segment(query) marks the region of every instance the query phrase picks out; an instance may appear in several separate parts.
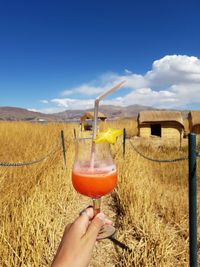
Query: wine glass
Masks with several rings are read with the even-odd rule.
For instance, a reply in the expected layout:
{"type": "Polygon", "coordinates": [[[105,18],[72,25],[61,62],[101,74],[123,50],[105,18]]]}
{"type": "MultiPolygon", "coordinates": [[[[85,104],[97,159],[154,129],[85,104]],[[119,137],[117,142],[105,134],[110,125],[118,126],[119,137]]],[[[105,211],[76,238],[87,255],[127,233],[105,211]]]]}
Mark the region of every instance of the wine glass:
{"type": "MultiPolygon", "coordinates": [[[[75,158],[73,166],[72,175],[72,181],[73,185],[77,192],[85,196],[92,198],[94,211],[94,216],[100,212],[101,198],[112,191],[116,185],[117,181],[117,174],[116,167],[113,161],[110,148],[110,144],[106,142],[95,144],[92,140],[92,138],[82,138],[76,139],[75,154],[75,158]]],[[[114,234],[115,230],[113,226],[109,225],[105,225],[100,231],[97,239],[101,239],[106,238],[114,234]]]]}

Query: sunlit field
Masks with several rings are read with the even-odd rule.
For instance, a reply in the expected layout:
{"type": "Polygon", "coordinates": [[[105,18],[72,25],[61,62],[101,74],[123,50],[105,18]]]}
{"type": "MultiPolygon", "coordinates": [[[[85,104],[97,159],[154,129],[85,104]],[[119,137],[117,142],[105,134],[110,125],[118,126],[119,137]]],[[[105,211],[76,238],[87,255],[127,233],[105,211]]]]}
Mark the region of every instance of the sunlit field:
{"type": "MultiPolygon", "coordinates": [[[[72,221],[78,214],[80,210],[89,204],[89,199],[78,195],[72,187],[71,182],[71,170],[74,157],[74,128],[79,137],[85,136],[91,133],[81,133],[78,124],[49,123],[44,124],[17,122],[0,122],[0,162],[27,162],[40,159],[51,151],[53,152],[47,159],[32,165],[17,167],[0,167],[0,266],[5,267],[42,267],[49,266],[52,260],[66,224],[72,221]],[[60,136],[60,130],[64,130],[67,161],[67,166],[64,165],[60,136]]],[[[175,163],[155,163],[144,159],[135,152],[129,143],[129,139],[135,142],[134,137],[137,133],[137,123],[133,120],[122,120],[99,125],[101,130],[110,127],[121,129],[126,128],[128,139],[126,143],[126,153],[124,159],[122,151],[122,137],[119,137],[115,145],[111,145],[113,156],[118,169],[118,185],[114,192],[106,199],[104,205],[114,213],[114,224],[117,229],[115,237],[120,241],[127,245],[132,252],[114,246],[109,250],[110,240],[98,242],[91,265],[95,267],[106,266],[143,266],[147,267],[156,266],[163,267],[180,266],[189,266],[188,237],[188,164],[186,160],[175,163]],[[110,257],[109,264],[105,263],[110,257]]],[[[144,144],[137,145],[138,149],[146,155],[159,159],[173,158],[187,155],[187,146],[182,148],[163,146],[155,147],[146,140],[144,144]]],[[[200,186],[200,157],[197,161],[198,195],[197,208],[200,204],[199,190],[200,186]]],[[[198,233],[200,233],[200,222],[198,226],[198,233]]],[[[198,212],[198,223],[200,220],[200,216],[198,212]]],[[[197,241],[200,245],[200,237],[197,241]]]]}

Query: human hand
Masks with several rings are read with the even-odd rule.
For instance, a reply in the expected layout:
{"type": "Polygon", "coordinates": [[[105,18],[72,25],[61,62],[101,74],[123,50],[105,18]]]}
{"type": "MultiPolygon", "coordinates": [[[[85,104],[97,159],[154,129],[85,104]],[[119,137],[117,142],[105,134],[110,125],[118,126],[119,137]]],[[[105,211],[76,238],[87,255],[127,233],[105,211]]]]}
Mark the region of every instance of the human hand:
{"type": "Polygon", "coordinates": [[[78,218],[71,224],[67,225],[64,232],[62,239],[51,267],[84,267],[88,266],[90,260],[92,255],[93,248],[95,244],[99,231],[103,225],[107,224],[111,224],[113,223],[104,217],[106,216],[102,213],[97,214],[93,219],[94,211],[92,207],[88,207],[88,208],[84,210],[78,218]]]}

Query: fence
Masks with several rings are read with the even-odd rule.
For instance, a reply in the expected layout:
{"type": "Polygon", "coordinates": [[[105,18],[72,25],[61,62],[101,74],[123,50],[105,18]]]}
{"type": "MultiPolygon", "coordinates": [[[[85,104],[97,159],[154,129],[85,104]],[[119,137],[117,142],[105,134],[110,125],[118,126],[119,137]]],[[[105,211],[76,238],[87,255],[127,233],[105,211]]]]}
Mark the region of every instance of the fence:
{"type": "MultiPolygon", "coordinates": [[[[134,151],[142,157],[147,160],[159,163],[171,163],[178,162],[184,160],[188,160],[188,165],[189,169],[188,180],[189,188],[188,186],[189,208],[189,245],[190,267],[197,267],[198,261],[197,252],[198,254],[197,235],[197,200],[196,177],[196,158],[200,156],[200,151],[197,151],[196,146],[196,136],[194,133],[190,133],[188,137],[188,154],[187,156],[164,160],[162,159],[155,159],[145,155],[140,151],[134,145],[130,139],[129,142],[134,151]]],[[[124,128],[123,133],[123,140],[122,144],[123,148],[123,156],[125,159],[126,135],[126,131],[124,128]]]]}
{"type": "MultiPolygon", "coordinates": [[[[129,142],[134,151],[142,157],[147,160],[160,163],[171,163],[178,162],[184,160],[188,160],[189,172],[189,186],[188,190],[189,194],[189,240],[190,262],[190,267],[197,267],[197,260],[198,262],[197,255],[197,204],[196,173],[196,158],[200,156],[200,151],[196,151],[196,136],[194,133],[190,133],[188,140],[188,156],[181,157],[177,158],[164,160],[162,159],[155,159],[145,155],[135,147],[133,143],[130,139],[129,142]]],[[[8,167],[13,166],[15,167],[29,165],[38,163],[50,157],[56,150],[58,145],[57,141],[52,147],[50,151],[44,156],[38,159],[26,162],[16,162],[18,163],[10,162],[0,162],[0,166],[6,166],[8,167]]],[[[64,139],[64,132],[62,129],[61,134],[61,142],[65,167],[66,165],[66,151],[64,139]]],[[[123,129],[123,140],[122,144],[123,148],[123,156],[125,159],[126,145],[126,129],[123,129]]],[[[127,249],[128,247],[114,239],[110,238],[114,242],[120,243],[120,247],[127,249]]],[[[76,132],[74,129],[74,138],[76,138],[76,132]]]]}
{"type": "MultiPolygon", "coordinates": [[[[34,164],[39,163],[45,160],[51,156],[55,153],[58,147],[59,142],[56,142],[52,147],[49,152],[45,155],[37,159],[31,161],[25,162],[0,162],[0,166],[7,167],[18,167],[23,166],[30,165],[34,164]]],[[[66,165],[66,151],[64,139],[64,132],[62,129],[61,134],[61,142],[63,153],[64,161],[65,167],[66,165]]]]}

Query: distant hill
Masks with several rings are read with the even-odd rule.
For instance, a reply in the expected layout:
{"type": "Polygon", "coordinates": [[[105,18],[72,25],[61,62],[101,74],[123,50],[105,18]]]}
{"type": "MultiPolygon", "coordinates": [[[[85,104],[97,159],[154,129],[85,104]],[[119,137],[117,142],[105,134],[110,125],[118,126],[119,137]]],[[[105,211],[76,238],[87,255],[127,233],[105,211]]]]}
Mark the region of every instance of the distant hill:
{"type": "MultiPolygon", "coordinates": [[[[58,113],[50,114],[46,114],[38,112],[31,111],[23,108],[13,107],[0,107],[0,120],[9,121],[46,121],[50,122],[57,121],[78,121],[83,114],[87,111],[93,111],[93,109],[81,110],[68,110],[58,113]]],[[[99,111],[105,114],[108,118],[108,119],[131,118],[136,118],[139,112],[143,110],[155,110],[155,108],[147,106],[137,105],[132,105],[125,107],[116,106],[112,105],[101,105],[99,111]]],[[[183,111],[182,113],[184,118],[185,118],[188,112],[189,111],[183,111]]]]}
{"type": "Polygon", "coordinates": [[[31,111],[30,111],[26,109],[15,107],[0,107],[0,120],[11,121],[58,121],[62,119],[60,117],[53,114],[45,114],[37,112],[31,111]]]}
{"type": "MultiPolygon", "coordinates": [[[[105,114],[108,118],[109,119],[128,118],[136,118],[139,112],[143,110],[155,110],[155,108],[149,107],[147,106],[133,105],[126,107],[117,106],[111,105],[101,105],[99,109],[99,111],[105,114]]],[[[63,112],[59,113],[57,113],[57,116],[61,116],[61,117],[66,119],[69,120],[69,119],[74,120],[78,119],[87,111],[93,111],[93,109],[89,109],[85,110],[67,110],[63,112]]]]}

